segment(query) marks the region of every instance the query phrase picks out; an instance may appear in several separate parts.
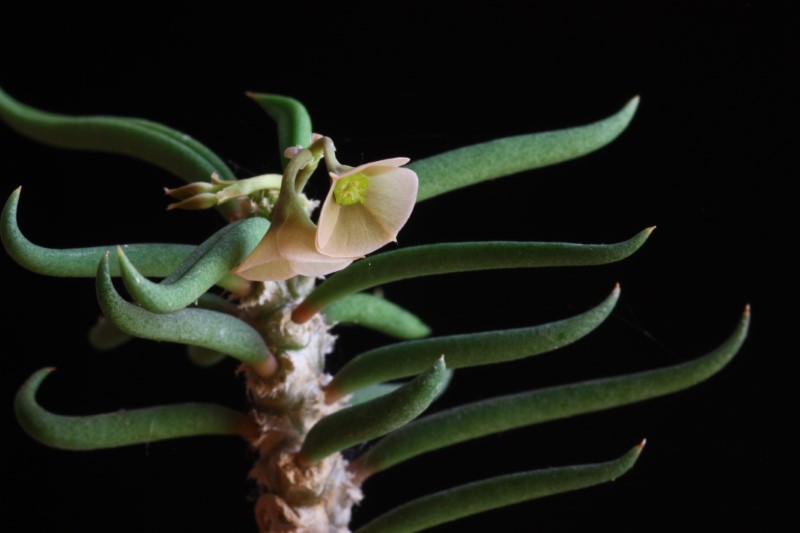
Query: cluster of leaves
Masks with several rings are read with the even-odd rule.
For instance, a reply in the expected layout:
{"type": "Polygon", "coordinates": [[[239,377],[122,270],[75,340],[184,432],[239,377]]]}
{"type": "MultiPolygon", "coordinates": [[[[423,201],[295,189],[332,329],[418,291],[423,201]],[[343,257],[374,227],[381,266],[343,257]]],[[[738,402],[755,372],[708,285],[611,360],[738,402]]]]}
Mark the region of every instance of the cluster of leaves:
{"type": "MultiPolygon", "coordinates": [[[[619,297],[619,286],[598,306],[574,317],[533,327],[425,339],[431,330],[409,311],[362,291],[397,280],[464,271],[511,268],[599,265],[620,260],[635,252],[651,234],[648,228],[626,241],[609,245],[521,242],[474,242],[425,245],[385,252],[355,263],[318,285],[292,313],[298,324],[322,310],[332,322],[363,325],[406,340],[360,354],[340,369],[326,390],[331,401],[352,393],[351,406],[320,421],[308,434],[300,456],[311,463],[349,447],[386,435],[350,465],[359,480],[427,452],[498,432],[645,400],[689,387],[716,373],[735,355],[747,334],[748,312],[721,347],[694,361],[655,370],[492,398],[416,419],[445,387],[451,369],[499,363],[547,352],[576,341],[594,330],[610,315],[619,297]],[[416,375],[405,385],[391,381],[416,375]]],[[[276,365],[260,332],[236,317],[236,306],[209,291],[217,285],[237,296],[247,294],[252,284],[230,272],[254,250],[269,228],[269,221],[257,216],[240,220],[234,202],[223,203],[216,207],[231,222],[198,246],[175,244],[139,244],[71,249],[42,248],[25,239],[16,222],[20,193],[19,188],[8,198],[0,220],[0,235],[7,252],[23,267],[46,276],[95,277],[99,304],[107,320],[93,331],[93,344],[105,350],[133,336],[188,345],[195,361],[208,365],[228,355],[268,376],[276,365]],[[111,281],[119,275],[136,304],[124,300],[111,281]],[[146,277],[164,278],[158,284],[146,277]]],[[[191,403],[72,418],[51,413],[36,403],[36,393],[50,369],[35,372],[18,393],[15,413],[29,435],[52,447],[80,450],[106,448],[194,435],[231,434],[251,438],[254,425],[247,415],[218,405],[191,403]]],[[[43,112],[21,104],[0,90],[0,115],[12,128],[36,140],[56,146],[126,154],[152,163],[189,182],[207,180],[214,174],[225,181],[237,179],[227,165],[202,143],[165,126],[140,119],[115,117],[71,117],[43,112]]],[[[633,99],[620,112],[593,124],[563,130],[505,138],[447,152],[410,164],[419,177],[418,202],[464,186],[580,157],[616,139],[632,118],[639,100],[633,99]]],[[[488,509],[597,484],[620,476],[634,464],[642,445],[607,463],[573,466],[501,476],[422,497],[380,516],[357,531],[414,531],[488,509]]],[[[251,95],[277,122],[281,149],[308,142],[312,124],[303,106],[289,97],[251,95]]]]}

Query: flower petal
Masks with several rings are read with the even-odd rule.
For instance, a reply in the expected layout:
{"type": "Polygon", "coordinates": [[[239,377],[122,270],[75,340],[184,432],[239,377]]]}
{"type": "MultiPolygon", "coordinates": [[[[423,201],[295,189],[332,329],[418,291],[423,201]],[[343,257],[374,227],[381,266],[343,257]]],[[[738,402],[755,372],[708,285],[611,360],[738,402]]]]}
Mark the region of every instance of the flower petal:
{"type": "MultiPolygon", "coordinates": [[[[355,255],[362,256],[383,246],[394,239],[393,235],[386,231],[377,219],[362,204],[355,204],[350,206],[340,207],[337,219],[327,241],[323,241],[321,237],[322,232],[318,232],[317,247],[322,254],[333,257],[351,257],[355,255]]],[[[320,219],[320,228],[326,228],[327,221],[320,219]]]]}
{"type": "Polygon", "coordinates": [[[281,257],[294,262],[326,262],[328,258],[318,252],[315,245],[316,228],[304,213],[295,212],[290,214],[284,222],[277,228],[276,235],[277,250],[281,257]]]}
{"type": "Polygon", "coordinates": [[[330,240],[337,226],[342,207],[335,201],[334,192],[335,180],[329,190],[326,198],[323,203],[320,213],[318,226],[315,244],[318,251],[322,252],[325,248],[330,240]]]}
{"type": "Polygon", "coordinates": [[[341,174],[330,173],[334,180],[346,177],[373,167],[389,167],[394,168],[399,167],[408,163],[411,159],[404,157],[397,157],[363,164],[353,168],[341,174]]]}
{"type": "Polygon", "coordinates": [[[243,278],[253,281],[282,281],[293,277],[301,273],[294,270],[292,263],[283,259],[278,259],[273,261],[258,265],[238,273],[243,278]]]}
{"type": "Polygon", "coordinates": [[[276,233],[271,227],[265,236],[250,255],[239,265],[235,272],[246,279],[253,281],[264,281],[271,280],[275,281],[287,279],[297,274],[292,269],[290,263],[280,256],[277,246],[276,233]]]}
{"type": "Polygon", "coordinates": [[[323,254],[334,257],[349,257],[365,255],[396,239],[397,234],[408,219],[415,203],[418,184],[417,174],[408,169],[383,166],[375,166],[365,169],[364,174],[368,175],[370,181],[364,204],[356,204],[345,206],[338,205],[332,195],[333,186],[321,209],[316,240],[316,249],[323,254]]]}
{"type": "Polygon", "coordinates": [[[353,258],[342,259],[338,258],[328,258],[331,260],[324,262],[289,262],[292,269],[298,274],[310,277],[320,277],[341,270],[349,265],[353,262],[353,258]]]}
{"type": "Polygon", "coordinates": [[[408,220],[415,204],[418,187],[418,178],[415,172],[409,169],[398,168],[386,173],[370,175],[369,171],[365,172],[370,176],[370,188],[367,194],[364,206],[381,225],[385,231],[391,235],[392,240],[396,239],[398,233],[408,220]]]}
{"type": "Polygon", "coordinates": [[[270,227],[261,241],[250,254],[233,272],[240,274],[244,271],[254,267],[280,258],[276,244],[274,227],[270,227]]]}

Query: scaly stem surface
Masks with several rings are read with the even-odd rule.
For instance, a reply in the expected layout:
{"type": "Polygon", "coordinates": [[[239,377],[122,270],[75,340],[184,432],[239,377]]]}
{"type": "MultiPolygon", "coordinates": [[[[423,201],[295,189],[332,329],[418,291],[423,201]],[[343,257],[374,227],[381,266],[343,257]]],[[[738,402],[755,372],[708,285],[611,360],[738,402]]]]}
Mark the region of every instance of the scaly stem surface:
{"type": "Polygon", "coordinates": [[[248,393],[259,432],[253,444],[259,455],[250,475],[257,483],[261,492],[256,503],[256,519],[261,532],[290,532],[307,531],[348,532],[351,507],[363,498],[360,488],[354,484],[345,460],[339,452],[310,464],[300,460],[298,454],[308,431],[322,418],[343,408],[343,403],[326,404],[323,387],[332,378],[324,372],[325,355],[332,350],[334,338],[321,315],[300,326],[290,319],[291,309],[306,292],[297,288],[297,279],[286,282],[266,282],[258,295],[240,304],[242,318],[254,324],[279,362],[279,370],[266,380],[245,366],[248,393]]]}

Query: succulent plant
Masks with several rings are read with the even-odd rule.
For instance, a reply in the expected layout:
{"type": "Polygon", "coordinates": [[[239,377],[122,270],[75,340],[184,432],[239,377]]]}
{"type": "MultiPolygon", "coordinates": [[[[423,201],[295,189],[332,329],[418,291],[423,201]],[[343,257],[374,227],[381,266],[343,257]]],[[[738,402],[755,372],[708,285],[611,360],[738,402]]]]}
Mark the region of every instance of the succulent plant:
{"type": "MultiPolygon", "coordinates": [[[[41,275],[95,278],[102,318],[89,335],[95,348],[108,351],[134,337],[184,344],[193,363],[209,367],[228,357],[240,360],[250,406],[248,413],[209,403],[183,403],[84,416],[62,416],[37,401],[37,392],[52,369],[36,370],[18,391],[14,411],[28,435],[49,446],[73,451],[110,448],[199,435],[241,436],[257,456],[250,475],[259,488],[254,514],[260,531],[350,531],[352,509],[362,498],[361,484],[368,478],[421,454],[503,431],[642,401],[690,387],[712,376],[732,359],[746,337],[750,312],[746,310],[730,337],[712,352],[688,362],[659,369],[490,398],[426,415],[422,413],[444,392],[456,369],[507,362],[555,350],[588,335],[611,314],[620,294],[619,285],[598,305],[579,315],[532,327],[435,337],[419,317],[369,290],[397,280],[476,270],[600,265],[624,259],[646,243],[651,227],[615,244],[520,242],[463,242],[404,247],[363,257],[395,239],[416,203],[476,183],[581,157],[616,139],[634,116],[638,97],[604,120],[578,127],[498,139],[411,162],[397,158],[350,167],[337,162],[332,139],[312,133],[311,120],[302,104],[288,96],[249,94],[276,121],[283,172],[239,179],[220,157],[192,137],[163,125],[141,119],[105,116],[70,117],[32,109],[0,91],[0,115],[9,126],[32,139],[59,147],[124,154],[162,167],[188,183],[166,191],[175,199],[172,209],[216,209],[228,223],[200,244],[136,244],[70,249],[43,248],[27,240],[17,225],[20,188],[12,192],[2,212],[0,232],[5,250],[20,265],[41,275]],[[337,339],[332,332],[349,325],[371,328],[402,341],[353,356],[334,376],[326,373],[326,358],[337,339]],[[322,162],[333,179],[316,224],[310,216],[319,203],[303,195],[303,187],[322,162]],[[122,296],[112,278],[120,276],[132,302],[122,296]],[[374,440],[368,449],[347,450],[374,440]]],[[[359,532],[415,532],[483,511],[615,480],[633,466],[645,441],[607,462],[507,474],[419,497],[353,529],[359,532]]]]}

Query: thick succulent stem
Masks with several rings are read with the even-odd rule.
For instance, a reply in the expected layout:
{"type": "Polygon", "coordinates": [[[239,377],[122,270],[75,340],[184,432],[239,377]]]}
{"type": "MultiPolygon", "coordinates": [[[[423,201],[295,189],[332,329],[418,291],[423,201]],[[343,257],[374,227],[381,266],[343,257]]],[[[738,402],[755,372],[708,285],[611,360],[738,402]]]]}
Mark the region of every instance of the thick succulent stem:
{"type": "Polygon", "coordinates": [[[326,404],[323,387],[332,378],[324,372],[325,355],[333,348],[334,338],[321,315],[302,325],[294,323],[290,317],[297,295],[296,279],[288,282],[266,282],[258,296],[242,302],[241,311],[245,318],[256,326],[279,363],[279,369],[274,375],[266,379],[246,368],[248,394],[252,404],[252,415],[260,430],[252,444],[259,456],[250,474],[261,491],[255,507],[256,519],[261,532],[294,532],[307,531],[348,532],[351,507],[363,497],[360,488],[354,484],[347,462],[339,452],[310,464],[301,460],[298,454],[309,430],[324,417],[345,407],[341,402],[326,404]]]}

